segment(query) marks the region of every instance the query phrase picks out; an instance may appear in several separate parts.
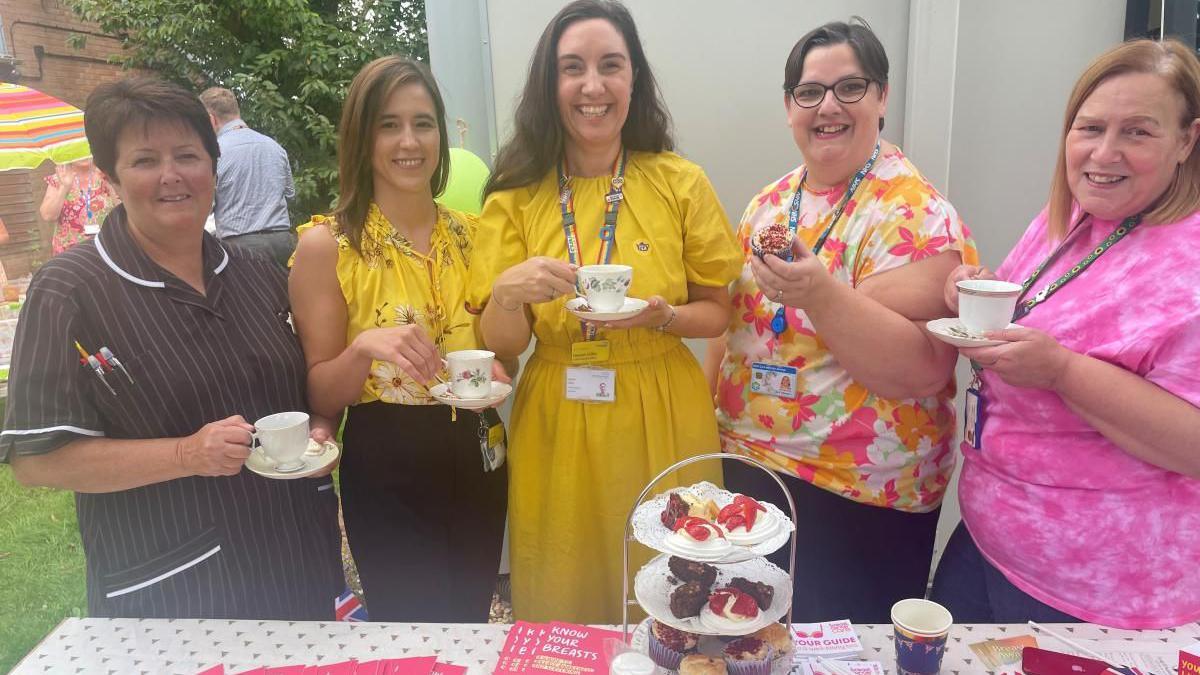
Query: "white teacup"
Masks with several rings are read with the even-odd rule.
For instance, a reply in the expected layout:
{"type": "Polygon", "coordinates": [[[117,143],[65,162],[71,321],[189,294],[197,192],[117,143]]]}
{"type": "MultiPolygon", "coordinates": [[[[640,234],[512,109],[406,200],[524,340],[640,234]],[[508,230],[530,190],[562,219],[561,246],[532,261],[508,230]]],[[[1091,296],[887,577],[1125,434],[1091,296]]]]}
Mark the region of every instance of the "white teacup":
{"type": "Polygon", "coordinates": [[[959,319],[970,333],[980,335],[990,331],[1002,330],[1011,322],[1016,303],[1022,289],[1018,283],[996,280],[971,279],[958,281],[956,285],[959,292],[959,319]]]}
{"type": "Polygon", "coordinates": [[[621,309],[632,281],[633,268],[626,265],[587,265],[579,268],[577,273],[580,286],[590,308],[596,312],[615,312],[621,309]]]}
{"type": "Polygon", "coordinates": [[[485,398],[491,394],[492,369],[495,356],[493,352],[482,350],[464,350],[447,353],[446,358],[448,371],[450,375],[450,389],[459,398],[478,399],[485,398]]]}
{"type": "Polygon", "coordinates": [[[295,470],[304,465],[303,456],[307,450],[309,438],[309,414],[301,412],[283,412],[266,416],[254,422],[255,430],[252,435],[252,446],[257,445],[268,458],[276,463],[275,470],[284,471],[295,470]]]}

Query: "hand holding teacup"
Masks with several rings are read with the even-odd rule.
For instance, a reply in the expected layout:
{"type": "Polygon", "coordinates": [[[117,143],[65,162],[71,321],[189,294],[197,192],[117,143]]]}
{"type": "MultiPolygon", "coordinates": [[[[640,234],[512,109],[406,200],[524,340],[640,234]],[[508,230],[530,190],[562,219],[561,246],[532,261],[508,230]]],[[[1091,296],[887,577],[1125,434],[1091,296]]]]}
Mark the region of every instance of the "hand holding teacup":
{"type": "Polygon", "coordinates": [[[492,290],[493,299],[503,310],[511,312],[518,311],[523,305],[549,302],[563,296],[571,297],[575,296],[576,266],[558,259],[542,256],[531,258],[508,269],[497,277],[492,290]]]}
{"type": "Polygon", "coordinates": [[[994,280],[998,278],[985,266],[967,265],[963,264],[955,268],[947,278],[944,288],[944,302],[951,312],[958,313],[959,309],[959,290],[957,285],[959,281],[972,280],[994,280]]]}
{"type": "Polygon", "coordinates": [[[232,476],[239,472],[250,453],[250,445],[254,428],[239,414],[209,423],[193,434],[178,440],[176,447],[177,460],[187,476],[232,476]]]}

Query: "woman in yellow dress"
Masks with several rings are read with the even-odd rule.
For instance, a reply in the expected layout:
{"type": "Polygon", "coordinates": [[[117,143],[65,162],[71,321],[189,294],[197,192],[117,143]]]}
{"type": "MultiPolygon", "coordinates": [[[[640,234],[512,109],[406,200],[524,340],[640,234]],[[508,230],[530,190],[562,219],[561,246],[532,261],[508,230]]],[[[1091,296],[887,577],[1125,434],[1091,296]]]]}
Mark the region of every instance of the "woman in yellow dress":
{"type": "MultiPolygon", "coordinates": [[[[536,345],[516,394],[510,440],[510,553],[514,615],[521,619],[609,623],[621,620],[622,542],[626,518],[644,484],[677,460],[719,449],[713,408],[700,366],[681,339],[720,336],[732,311],[726,287],[740,270],[741,256],[725,213],[702,169],[673,153],[668,117],[627,9],[608,0],[579,0],[562,9],[540,37],[516,117],[514,136],[500,153],[489,186],[473,255],[469,302],[482,310],[481,329],[486,347],[507,358],[522,354],[536,334],[536,345]],[[604,261],[634,268],[629,296],[648,300],[648,306],[633,318],[585,326],[563,306],[576,293],[576,268],[604,261]]],[[[695,463],[669,478],[659,488],[720,478],[719,463],[695,463]]],[[[648,550],[636,545],[635,566],[647,559],[648,550]]]]}
{"type": "Polygon", "coordinates": [[[309,400],[313,410],[334,419],[349,405],[340,475],[343,517],[348,540],[357,565],[370,617],[377,621],[432,622],[487,622],[503,540],[506,472],[483,469],[479,436],[481,425],[490,426],[482,416],[437,405],[426,386],[442,368],[442,356],[451,351],[477,348],[476,321],[464,308],[471,240],[475,227],[474,217],[436,205],[433,198],[445,187],[449,164],[444,106],[434,80],[425,65],[393,55],[365,65],[350,86],[341,121],[339,144],[340,197],[334,213],[303,226],[290,280],[290,298],[308,369],[309,400]]]}

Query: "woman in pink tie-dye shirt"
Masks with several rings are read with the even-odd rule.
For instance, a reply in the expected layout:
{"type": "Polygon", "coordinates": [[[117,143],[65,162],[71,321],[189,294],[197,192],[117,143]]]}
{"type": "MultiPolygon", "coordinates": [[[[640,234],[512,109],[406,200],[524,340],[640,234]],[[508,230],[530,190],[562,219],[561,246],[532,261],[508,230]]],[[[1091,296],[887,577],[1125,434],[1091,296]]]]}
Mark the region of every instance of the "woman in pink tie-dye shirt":
{"type": "MultiPolygon", "coordinates": [[[[1098,58],[1080,78],[1069,101],[1060,156],[1049,203],[995,274],[998,278],[1029,283],[1016,313],[1019,326],[991,336],[1007,344],[960,350],[981,369],[982,430],[977,447],[963,443],[964,464],[959,492],[964,522],[952,538],[935,578],[934,596],[962,622],[1087,621],[1125,628],[1162,628],[1200,620],[1200,286],[1200,61],[1180,42],[1139,40],[1121,45],[1098,58]]],[[[956,305],[955,279],[988,275],[978,268],[959,268],[947,284],[947,301],[956,305]]]]}

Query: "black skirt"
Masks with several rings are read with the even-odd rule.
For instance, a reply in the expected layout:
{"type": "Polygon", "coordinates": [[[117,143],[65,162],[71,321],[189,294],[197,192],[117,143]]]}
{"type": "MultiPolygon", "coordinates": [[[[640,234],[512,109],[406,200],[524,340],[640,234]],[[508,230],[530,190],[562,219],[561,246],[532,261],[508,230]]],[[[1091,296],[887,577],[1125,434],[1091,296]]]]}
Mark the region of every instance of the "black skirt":
{"type": "Polygon", "coordinates": [[[507,498],[507,467],[484,473],[479,444],[480,415],[459,410],[456,423],[451,421],[451,410],[444,406],[413,406],[376,402],[351,406],[344,431],[344,456],[340,469],[343,517],[350,548],[358,569],[371,621],[418,622],[487,622],[502,549],[507,498]]]}

